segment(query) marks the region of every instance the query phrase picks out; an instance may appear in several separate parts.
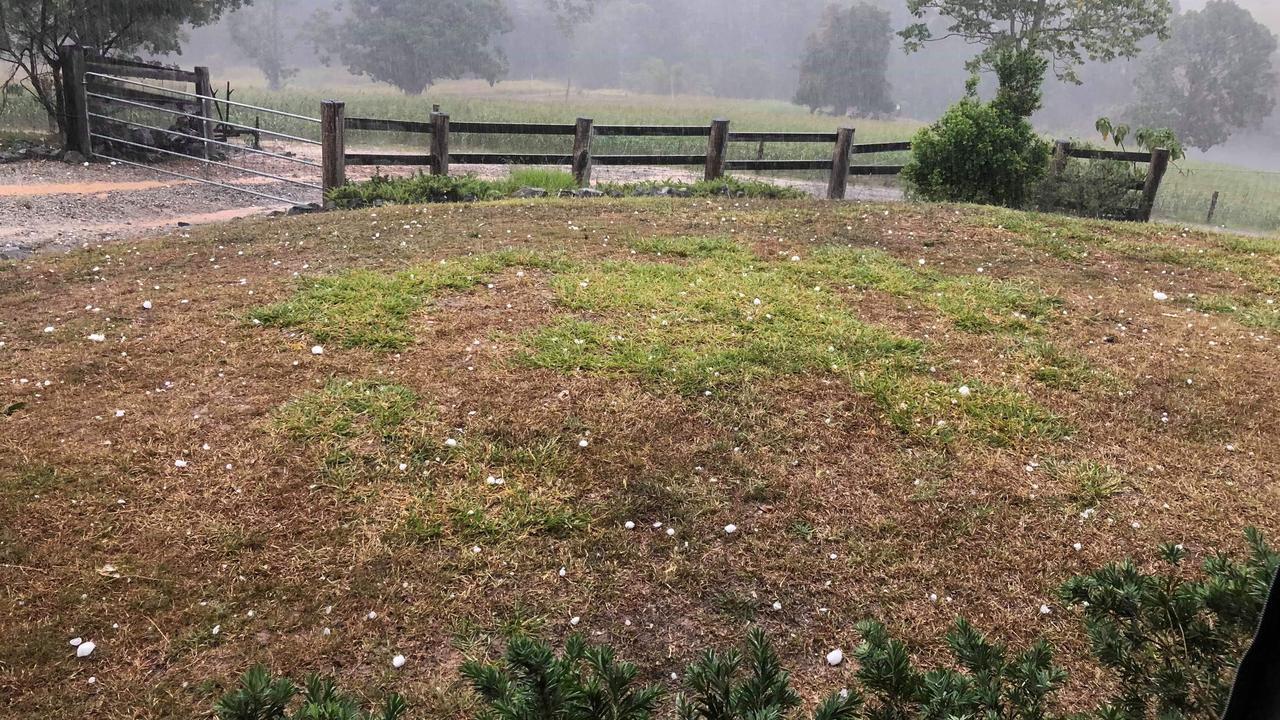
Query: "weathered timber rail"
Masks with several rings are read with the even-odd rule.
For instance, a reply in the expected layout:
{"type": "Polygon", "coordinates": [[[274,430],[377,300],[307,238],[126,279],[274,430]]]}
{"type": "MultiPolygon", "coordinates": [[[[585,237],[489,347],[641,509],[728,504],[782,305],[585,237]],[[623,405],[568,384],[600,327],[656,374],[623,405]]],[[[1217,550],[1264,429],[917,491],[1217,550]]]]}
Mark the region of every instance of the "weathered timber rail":
{"type": "Polygon", "coordinates": [[[619,125],[597,124],[590,118],[580,118],[573,124],[478,122],[453,122],[447,114],[435,112],[428,122],[374,118],[345,117],[345,105],[337,100],[322,103],[322,119],[328,118],[321,141],[325,149],[326,189],[344,183],[346,166],[414,166],[428,168],[432,174],[447,175],[451,164],[499,164],[570,167],[579,186],[588,186],[594,166],[703,166],[706,180],[722,178],[726,171],[825,171],[830,173],[828,197],[844,199],[849,176],[898,175],[902,166],[850,164],[850,155],[910,151],[911,142],[853,144],[854,130],[849,127],[836,132],[731,132],[729,120],[716,120],[707,125],[619,125]],[[524,135],[573,137],[573,147],[570,153],[501,153],[451,152],[450,136],[461,135],[524,135]],[[592,143],[595,137],[622,138],[707,138],[707,152],[695,154],[592,154],[592,143]],[[832,159],[728,160],[728,143],[819,143],[832,145],[832,159]],[[346,131],[377,131],[430,136],[430,153],[350,152],[345,137],[346,131]]]}

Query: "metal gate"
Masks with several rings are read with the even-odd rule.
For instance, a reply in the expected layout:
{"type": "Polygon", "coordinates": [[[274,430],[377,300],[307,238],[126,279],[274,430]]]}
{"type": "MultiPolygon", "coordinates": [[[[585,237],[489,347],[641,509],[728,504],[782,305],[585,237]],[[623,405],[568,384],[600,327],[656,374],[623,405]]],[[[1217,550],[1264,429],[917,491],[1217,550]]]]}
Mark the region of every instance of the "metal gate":
{"type": "Polygon", "coordinates": [[[215,96],[205,67],[190,71],[104,58],[81,48],[70,48],[63,62],[68,95],[69,144],[85,155],[295,206],[322,202],[320,141],[307,135],[319,135],[319,119],[215,96]],[[232,110],[255,117],[255,125],[231,121],[232,110]],[[155,81],[193,84],[195,93],[159,85],[155,81]],[[197,167],[162,167],[154,164],[162,160],[194,163],[197,167]],[[252,137],[252,145],[232,140],[252,137]]]}

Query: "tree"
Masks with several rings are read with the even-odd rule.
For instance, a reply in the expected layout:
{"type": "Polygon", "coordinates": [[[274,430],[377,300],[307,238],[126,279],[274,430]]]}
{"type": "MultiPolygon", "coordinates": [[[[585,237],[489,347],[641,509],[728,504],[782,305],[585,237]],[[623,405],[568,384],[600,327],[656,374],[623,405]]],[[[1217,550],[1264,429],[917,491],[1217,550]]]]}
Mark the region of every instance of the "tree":
{"type": "Polygon", "coordinates": [[[819,28],[806,41],[800,68],[800,79],[794,102],[814,109],[833,106],[837,115],[845,115],[851,106],[862,114],[887,112],[893,109],[886,77],[892,32],[889,13],[866,3],[844,8],[833,4],[826,8],[819,28]]]}
{"type": "Polygon", "coordinates": [[[66,122],[62,96],[62,80],[58,59],[59,47],[71,43],[96,48],[99,52],[129,55],[144,51],[155,54],[180,53],[184,27],[205,25],[216,21],[224,12],[239,7],[242,0],[77,0],[0,0],[0,64],[11,64],[10,81],[17,76],[26,80],[25,86],[55,122],[60,132],[65,132],[66,122]]]}
{"type": "MultiPolygon", "coordinates": [[[[969,62],[969,71],[999,70],[1001,65],[1024,70],[1032,68],[1032,59],[1045,63],[1038,77],[1018,73],[1013,76],[1021,82],[1021,93],[1034,83],[1036,95],[1050,64],[1058,78],[1070,82],[1079,82],[1075,71],[1088,59],[1105,62],[1121,57],[1134,57],[1139,53],[1141,40],[1152,35],[1166,37],[1170,7],[1169,0],[907,0],[908,10],[922,21],[932,11],[951,20],[942,35],[935,35],[927,22],[915,22],[900,33],[909,52],[918,50],[929,41],[958,37],[985,48],[969,62]]],[[[1034,105],[1023,101],[1016,103],[1033,111],[1039,107],[1038,97],[1034,105]]],[[[1002,88],[1009,80],[998,72],[1002,88]]]]}
{"type": "Polygon", "coordinates": [[[315,43],[322,60],[327,64],[335,47],[338,59],[353,73],[391,84],[410,95],[418,95],[438,80],[475,76],[494,84],[506,74],[507,66],[506,55],[495,45],[496,37],[513,29],[504,0],[352,0],[348,13],[336,20],[323,10],[317,17],[315,43]]]}
{"type": "Polygon", "coordinates": [[[1235,130],[1255,126],[1268,117],[1276,107],[1277,77],[1271,58],[1277,49],[1277,37],[1246,10],[1226,0],[1211,0],[1202,11],[1189,12],[1174,19],[1171,38],[1146,57],[1136,82],[1138,101],[1127,114],[1144,125],[1170,128],[1185,144],[1205,150],[1226,141],[1235,130]]]}
{"type": "Polygon", "coordinates": [[[258,0],[257,4],[242,9],[230,15],[228,19],[229,30],[234,44],[262,71],[271,90],[279,90],[299,71],[288,64],[289,56],[293,43],[282,31],[280,19],[282,12],[286,17],[297,14],[297,9],[287,0],[258,0]]]}

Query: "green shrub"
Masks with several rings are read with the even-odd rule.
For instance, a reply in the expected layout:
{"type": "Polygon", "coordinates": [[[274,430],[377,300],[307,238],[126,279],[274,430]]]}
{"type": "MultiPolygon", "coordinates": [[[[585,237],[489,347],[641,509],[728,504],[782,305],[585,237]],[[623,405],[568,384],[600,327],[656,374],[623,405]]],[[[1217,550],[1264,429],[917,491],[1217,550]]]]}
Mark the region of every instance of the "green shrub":
{"type": "Polygon", "coordinates": [[[913,140],[912,156],[901,175],[916,195],[926,200],[938,202],[968,202],[1015,207],[1027,206],[1036,183],[1045,175],[1050,152],[1049,144],[1036,135],[1030,123],[993,105],[968,98],[952,106],[935,125],[920,130],[913,140]]]}
{"type": "Polygon", "coordinates": [[[478,720],[649,720],[663,694],[657,686],[634,687],[638,669],[629,663],[615,661],[613,649],[605,646],[587,646],[582,636],[574,635],[566,641],[564,653],[558,657],[546,643],[523,637],[513,638],[508,645],[504,661],[499,665],[470,660],[462,665],[461,673],[471,684],[486,706],[477,716],[478,720]]]}
{"type": "Polygon", "coordinates": [[[383,204],[411,204],[456,202],[498,199],[504,196],[494,183],[471,176],[439,176],[420,173],[409,177],[393,177],[376,175],[367,181],[351,183],[329,190],[325,199],[343,208],[367,207],[383,204]]]}
{"type": "Polygon", "coordinates": [[[1036,207],[1042,211],[1076,215],[1082,217],[1130,221],[1136,217],[1141,197],[1138,185],[1146,176],[1134,168],[1132,163],[1110,160],[1088,160],[1070,159],[1060,173],[1050,175],[1041,182],[1036,192],[1036,207]]]}
{"type": "MultiPolygon", "coordinates": [[[[490,181],[470,176],[437,176],[421,173],[407,177],[393,177],[377,175],[366,181],[350,183],[329,191],[325,198],[339,207],[347,209],[385,205],[467,202],[502,199],[510,196],[523,187],[534,187],[546,190],[549,196],[577,189],[572,175],[560,170],[536,168],[521,168],[512,171],[510,178],[490,181]]],[[[677,181],[650,181],[624,184],[603,183],[596,186],[599,191],[614,197],[628,197],[668,195],[674,197],[725,197],[771,199],[798,199],[808,197],[803,191],[756,180],[748,180],[726,177],[715,181],[681,182],[677,181]]]]}
{"type": "Polygon", "coordinates": [[[1181,566],[1186,554],[1181,546],[1165,545],[1160,552],[1168,572],[1145,573],[1129,559],[1067,582],[1061,592],[1063,602],[1082,608],[1091,648],[1099,663],[1117,675],[1119,690],[1097,713],[1099,718],[1117,719],[1216,717],[1225,707],[1235,669],[1257,624],[1280,560],[1256,530],[1245,531],[1251,554],[1243,562],[1218,553],[1203,561],[1201,579],[1188,579],[1181,566]]]}
{"type": "Polygon", "coordinates": [[[405,714],[406,706],[402,698],[395,694],[388,695],[379,709],[372,712],[362,712],[356,699],[340,691],[332,681],[313,674],[306,678],[302,698],[293,712],[287,710],[297,694],[297,688],[288,678],[275,678],[263,666],[253,666],[242,675],[238,688],[223,695],[215,704],[214,715],[220,720],[397,720],[405,714]]]}

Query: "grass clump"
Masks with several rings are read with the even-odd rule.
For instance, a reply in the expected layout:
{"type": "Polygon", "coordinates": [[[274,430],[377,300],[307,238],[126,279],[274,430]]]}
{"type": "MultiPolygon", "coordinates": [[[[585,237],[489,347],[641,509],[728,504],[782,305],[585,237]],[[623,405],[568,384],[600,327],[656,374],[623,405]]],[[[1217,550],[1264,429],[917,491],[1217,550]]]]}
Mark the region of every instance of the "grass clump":
{"type": "Polygon", "coordinates": [[[665,236],[634,239],[630,244],[631,248],[641,253],[680,258],[733,258],[747,260],[754,258],[752,254],[733,240],[722,237],[674,237],[665,236]]]}
{"type": "Polygon", "coordinates": [[[495,274],[512,267],[549,267],[554,264],[533,254],[503,251],[489,254],[442,261],[435,264],[417,266],[391,274],[365,270],[351,270],[337,275],[304,280],[299,290],[288,300],[254,310],[249,317],[259,324],[300,330],[322,343],[333,341],[349,348],[361,347],[382,350],[399,350],[407,346],[413,339],[408,320],[434,293],[444,290],[465,290],[485,282],[495,274]]]}
{"type": "Polygon", "coordinates": [[[1127,486],[1124,476],[1114,468],[1094,461],[1081,461],[1077,462],[1050,460],[1044,463],[1044,470],[1050,479],[1067,487],[1072,500],[1082,507],[1096,507],[1106,500],[1126,492],[1127,486]]]}
{"type": "Polygon", "coordinates": [[[1270,299],[1215,295],[1194,298],[1192,305],[1199,311],[1232,317],[1243,325],[1269,331],[1280,331],[1280,305],[1270,299]]]}
{"type": "Polygon", "coordinates": [[[494,183],[471,176],[441,176],[420,173],[407,177],[395,177],[376,175],[367,181],[350,183],[328,190],[325,199],[343,208],[356,208],[390,204],[413,204],[463,202],[498,199],[505,196],[494,183]]]}
{"type": "Polygon", "coordinates": [[[1046,386],[1056,389],[1078,392],[1090,386],[1101,384],[1115,384],[1114,378],[1093,368],[1085,357],[1079,353],[1065,351],[1052,343],[1037,338],[1026,342],[1023,346],[1021,356],[1031,366],[1031,378],[1046,386]]]}
{"type": "Polygon", "coordinates": [[[335,379],[321,390],[309,392],[277,408],[272,418],[275,429],[296,443],[318,450],[322,475],[335,483],[345,485],[360,477],[376,475],[395,466],[400,456],[410,454],[419,442],[429,416],[419,406],[417,394],[403,386],[368,380],[347,380],[335,379]]]}
{"type": "Polygon", "coordinates": [[[869,289],[915,300],[934,308],[952,321],[958,329],[976,333],[1024,333],[1038,330],[1061,304],[1059,300],[1047,295],[1030,283],[1019,281],[1004,281],[982,276],[947,276],[932,270],[911,268],[883,251],[846,247],[825,247],[809,258],[793,267],[811,283],[832,282],[860,289],[869,289]]]}
{"type": "Polygon", "coordinates": [[[669,180],[663,181],[647,181],[632,183],[599,183],[597,189],[613,197],[622,197],[666,195],[678,197],[691,197],[700,198],[719,197],[765,199],[804,199],[810,197],[804,191],[763,181],[726,176],[715,180],[702,180],[690,182],[669,180]]]}
{"type": "Polygon", "coordinates": [[[775,377],[808,374],[832,374],[876,401],[890,423],[906,432],[950,439],[960,434],[999,446],[1030,438],[1060,439],[1070,431],[1062,421],[1007,388],[973,386],[979,390],[959,399],[954,387],[929,376],[923,344],[863,323],[829,289],[808,285],[809,275],[799,276],[786,264],[747,264],[718,244],[716,256],[681,265],[630,261],[604,263],[582,272],[558,277],[552,282],[562,305],[575,312],[526,337],[527,350],[520,359],[527,365],[561,371],[628,374],[673,386],[684,394],[697,395],[775,377]]]}
{"type": "MultiPolygon", "coordinates": [[[[439,176],[422,173],[405,177],[375,175],[371,180],[350,183],[330,190],[326,196],[327,200],[342,208],[358,208],[390,204],[397,205],[486,201],[510,197],[522,187],[540,188],[553,197],[564,191],[577,191],[578,186],[572,174],[561,170],[541,168],[519,168],[513,170],[508,178],[497,180],[486,180],[471,176],[439,176]]],[[[726,177],[712,181],[649,181],[634,183],[603,183],[596,185],[599,191],[614,197],[668,196],[702,198],[717,197],[773,199],[802,199],[809,196],[802,191],[762,181],[726,177]]]]}

